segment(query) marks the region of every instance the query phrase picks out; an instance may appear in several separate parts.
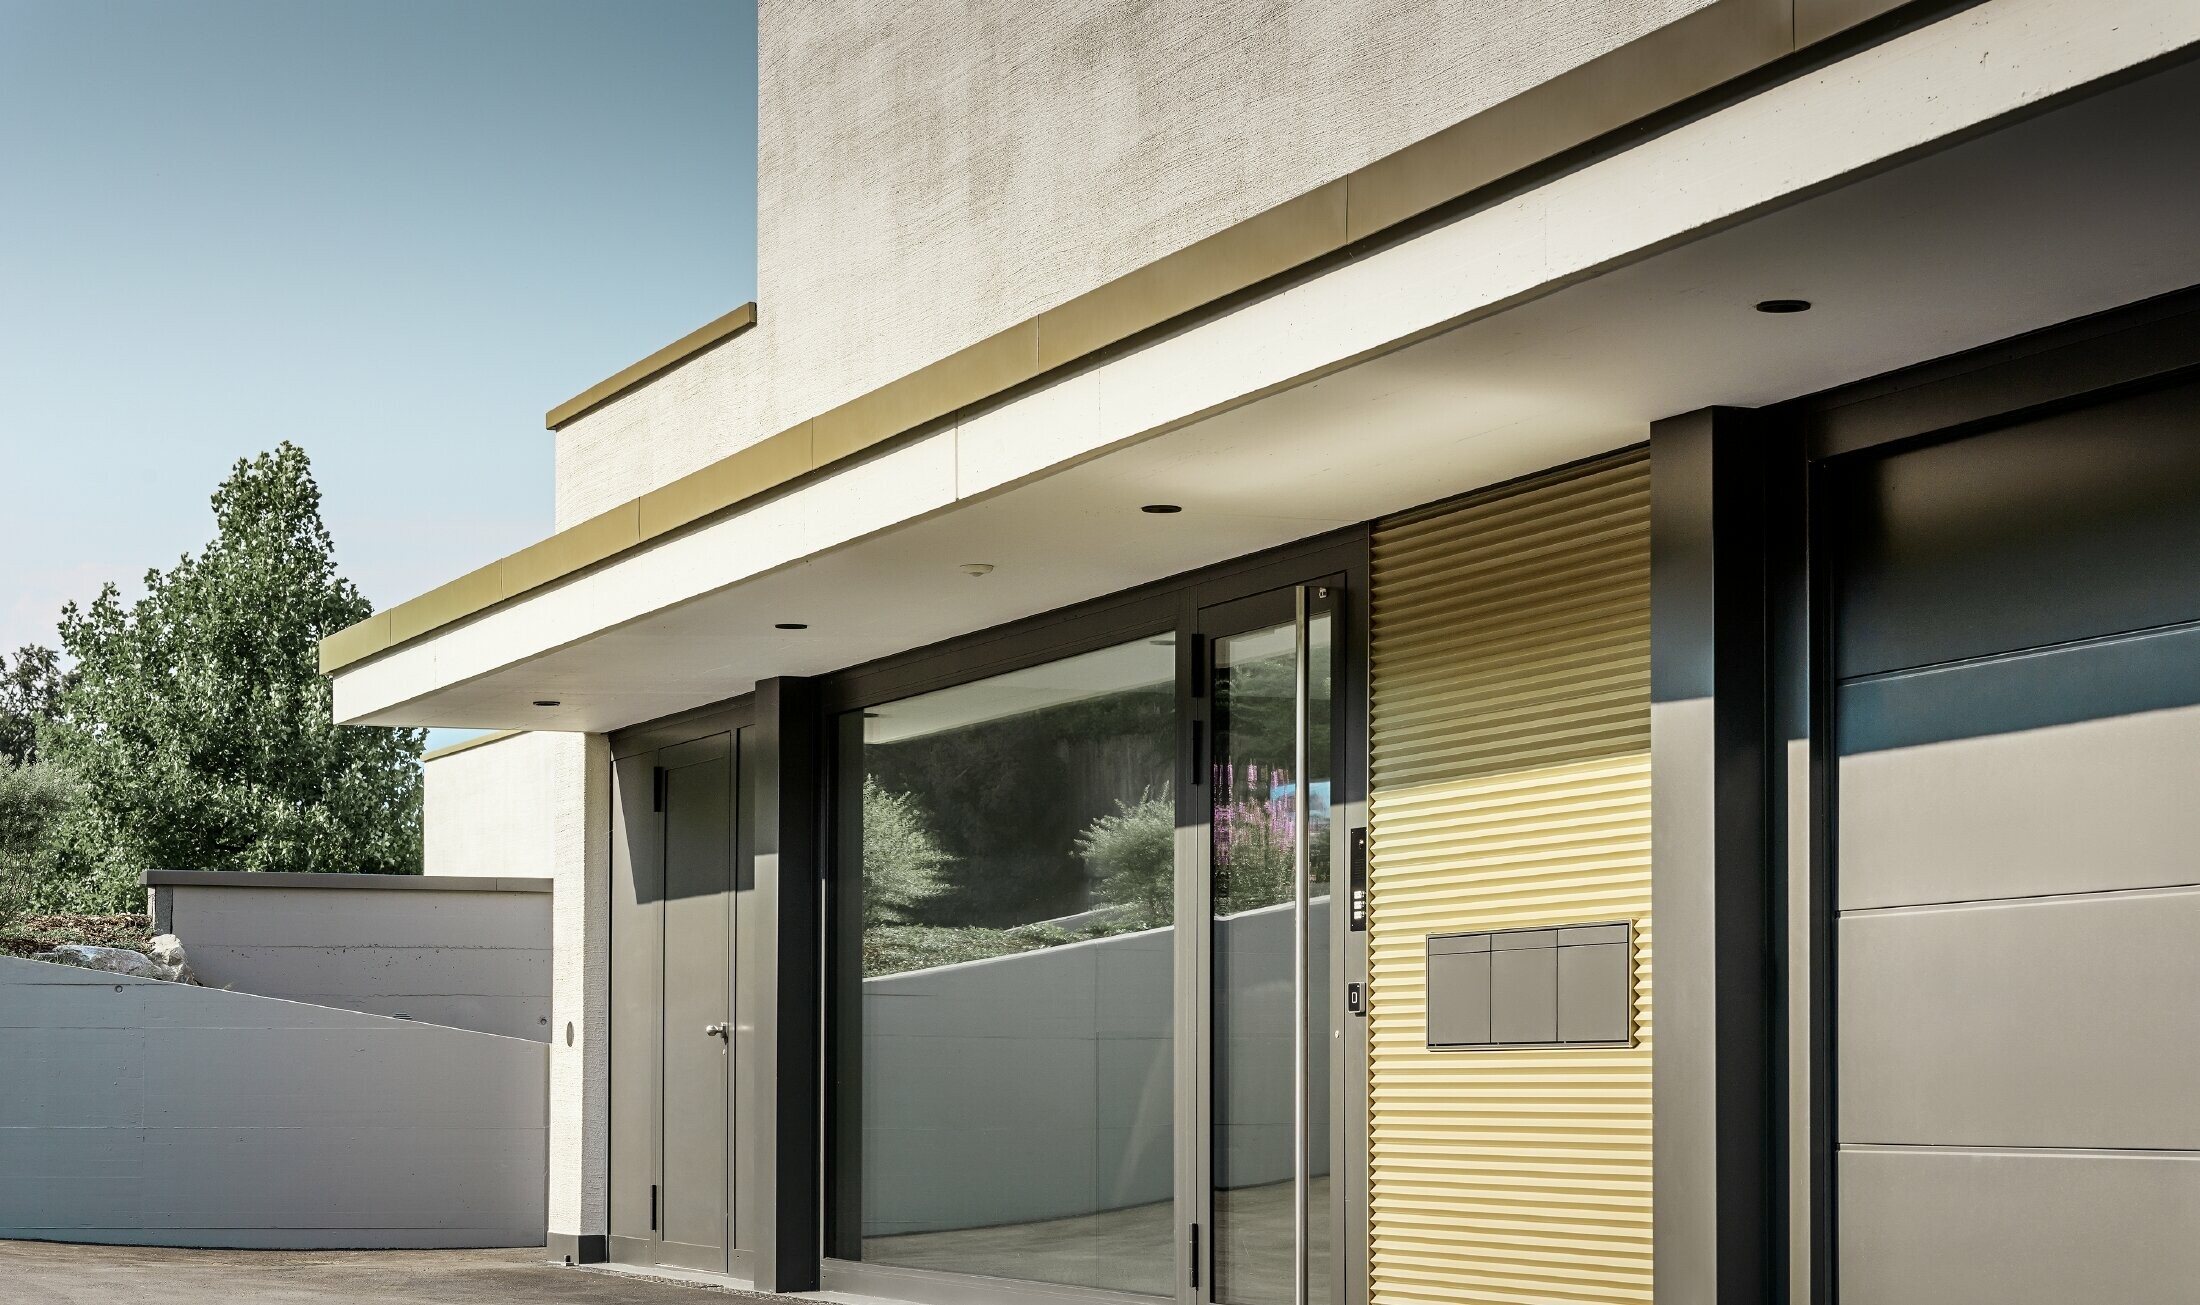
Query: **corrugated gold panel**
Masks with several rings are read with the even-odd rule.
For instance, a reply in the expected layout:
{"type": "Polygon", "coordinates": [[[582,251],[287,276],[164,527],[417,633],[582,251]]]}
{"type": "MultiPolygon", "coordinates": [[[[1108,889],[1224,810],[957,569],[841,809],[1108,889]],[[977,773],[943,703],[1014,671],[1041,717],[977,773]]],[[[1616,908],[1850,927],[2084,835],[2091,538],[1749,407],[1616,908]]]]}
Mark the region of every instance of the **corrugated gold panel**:
{"type": "Polygon", "coordinates": [[[1651,1301],[1651,1011],[1648,466],[1637,452],[1468,502],[1382,524],[1373,537],[1370,853],[1370,1299],[1373,1304],[1651,1301]],[[1637,922],[1634,1047],[1432,1052],[1426,1048],[1425,936],[1430,933],[1625,920],[1637,922]]]}

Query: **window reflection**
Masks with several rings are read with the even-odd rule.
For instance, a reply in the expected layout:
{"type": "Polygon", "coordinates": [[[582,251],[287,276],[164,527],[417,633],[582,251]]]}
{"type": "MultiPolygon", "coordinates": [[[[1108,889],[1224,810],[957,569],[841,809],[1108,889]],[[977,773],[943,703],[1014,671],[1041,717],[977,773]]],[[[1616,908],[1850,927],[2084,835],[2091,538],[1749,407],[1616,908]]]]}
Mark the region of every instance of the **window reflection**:
{"type": "Polygon", "coordinates": [[[861,1174],[860,1255],[869,1262],[1167,1295],[1174,1287],[1173,1143],[1174,825],[1172,774],[1174,650],[1161,636],[852,713],[843,725],[843,799],[859,809],[841,822],[844,909],[860,920],[862,978],[858,1005],[860,1085],[852,1165],[861,1174]]]}

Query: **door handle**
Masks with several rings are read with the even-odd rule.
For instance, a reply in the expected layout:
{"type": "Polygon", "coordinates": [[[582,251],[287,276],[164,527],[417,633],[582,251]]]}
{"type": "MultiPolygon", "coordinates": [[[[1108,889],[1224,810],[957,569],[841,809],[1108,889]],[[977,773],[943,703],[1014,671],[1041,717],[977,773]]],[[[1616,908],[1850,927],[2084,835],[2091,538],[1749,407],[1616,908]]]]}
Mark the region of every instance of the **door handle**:
{"type": "Polygon", "coordinates": [[[723,1039],[729,1039],[729,1024],[721,1022],[707,1024],[703,1031],[706,1037],[716,1037],[723,1039]]]}

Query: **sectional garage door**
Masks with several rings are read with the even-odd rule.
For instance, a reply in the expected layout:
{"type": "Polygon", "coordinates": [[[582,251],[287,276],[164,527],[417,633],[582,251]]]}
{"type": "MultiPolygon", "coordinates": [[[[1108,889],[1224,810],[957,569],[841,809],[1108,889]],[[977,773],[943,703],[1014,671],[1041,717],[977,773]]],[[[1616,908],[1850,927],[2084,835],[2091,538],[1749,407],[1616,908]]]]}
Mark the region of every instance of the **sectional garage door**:
{"type": "Polygon", "coordinates": [[[2200,386],[2133,394],[2003,429],[1875,457],[1837,474],[1840,567],[1836,587],[1836,1197],[1840,1298],[1847,1305],[2050,1305],[2200,1301],[2200,386]]]}

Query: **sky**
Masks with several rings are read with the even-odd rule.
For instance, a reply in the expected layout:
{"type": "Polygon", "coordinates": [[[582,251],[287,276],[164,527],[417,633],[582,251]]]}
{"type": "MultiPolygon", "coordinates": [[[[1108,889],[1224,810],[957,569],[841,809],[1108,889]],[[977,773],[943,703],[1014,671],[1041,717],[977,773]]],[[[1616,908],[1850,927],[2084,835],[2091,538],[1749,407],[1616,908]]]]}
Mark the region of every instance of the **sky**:
{"type": "Polygon", "coordinates": [[[754,296],[755,49],[754,0],[0,0],[0,652],[55,640],[54,623],[64,601],[88,602],[109,579],[133,596],[144,571],[201,548],[213,531],[208,497],[237,460],[291,439],[311,455],[340,567],[380,608],[551,533],[553,438],[541,425],[545,409],[754,296]]]}

